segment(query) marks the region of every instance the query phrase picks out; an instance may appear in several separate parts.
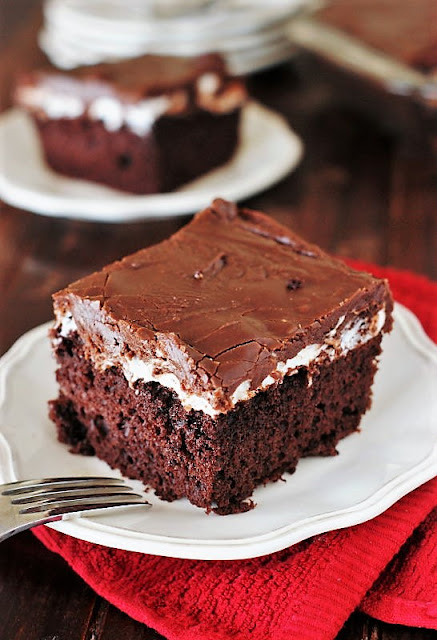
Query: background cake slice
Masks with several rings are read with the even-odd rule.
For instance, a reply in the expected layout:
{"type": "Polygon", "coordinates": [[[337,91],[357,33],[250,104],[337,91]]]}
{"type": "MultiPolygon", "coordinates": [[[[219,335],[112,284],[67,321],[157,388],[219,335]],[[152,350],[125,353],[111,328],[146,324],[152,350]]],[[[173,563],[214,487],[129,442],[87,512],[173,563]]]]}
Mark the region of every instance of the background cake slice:
{"type": "Polygon", "coordinates": [[[391,329],[392,300],[386,282],[349,268],[264,215],[218,199],[170,239],[140,251],[78,281],[53,296],[57,323],[51,334],[58,363],[59,398],[51,403],[51,416],[57,425],[59,438],[80,453],[95,453],[109,464],[155,488],[157,494],[168,500],[186,496],[193,504],[226,513],[244,509],[256,485],[293,471],[302,455],[334,455],[337,441],[358,428],[361,417],[371,404],[371,388],[383,333],[391,329]]]}
{"type": "Polygon", "coordinates": [[[30,113],[38,128],[46,160],[52,169],[66,175],[103,183],[115,188],[141,194],[169,191],[227,162],[233,155],[238,145],[240,112],[246,98],[246,92],[241,81],[228,75],[221,56],[212,54],[194,58],[179,58],[148,55],[126,61],[84,67],[69,71],[47,68],[24,75],[16,87],[15,102],[30,113]]]}

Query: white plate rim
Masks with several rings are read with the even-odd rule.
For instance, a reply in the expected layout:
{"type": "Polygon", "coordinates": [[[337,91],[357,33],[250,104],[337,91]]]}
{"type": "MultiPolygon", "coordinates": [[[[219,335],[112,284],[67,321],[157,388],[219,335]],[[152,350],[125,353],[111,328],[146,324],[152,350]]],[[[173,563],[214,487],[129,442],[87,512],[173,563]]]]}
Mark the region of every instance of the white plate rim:
{"type": "MultiPolygon", "coordinates": [[[[0,198],[13,206],[47,216],[60,217],[99,222],[118,223],[167,218],[193,213],[204,208],[216,197],[239,201],[261,192],[287,176],[299,163],[303,154],[303,142],[290,127],[284,117],[251,100],[243,109],[242,128],[243,140],[233,159],[223,166],[173,192],[163,194],[141,195],[127,194],[98,184],[102,194],[94,197],[75,197],[50,193],[12,181],[7,172],[7,159],[3,158],[4,169],[0,168],[0,198]],[[232,180],[232,174],[243,158],[255,152],[262,156],[263,149],[257,140],[250,142],[250,132],[245,133],[245,129],[254,128],[254,124],[260,129],[265,128],[264,138],[266,145],[273,134],[281,141],[281,153],[277,154],[275,162],[258,162],[256,174],[232,180]],[[204,183],[219,175],[220,186],[205,187],[204,183]]],[[[0,135],[6,131],[16,117],[29,117],[16,107],[0,115],[0,135]]],[[[45,175],[50,174],[50,180],[71,185],[80,183],[95,186],[96,184],[56,175],[47,166],[41,167],[45,175]]]]}
{"type": "Polygon", "coordinates": [[[56,27],[67,25],[67,29],[78,25],[89,30],[106,28],[109,32],[115,28],[128,33],[153,33],[161,29],[163,34],[169,32],[177,35],[182,27],[193,30],[200,29],[214,35],[219,27],[225,39],[229,33],[261,30],[280,21],[291,17],[311,3],[305,0],[289,0],[274,7],[241,5],[225,7],[200,7],[186,14],[182,13],[174,17],[158,17],[147,15],[130,14],[121,19],[119,13],[92,11],[84,12],[82,8],[73,2],[60,3],[56,0],[50,0],[44,9],[45,17],[47,23],[56,27]]]}
{"type": "MultiPolygon", "coordinates": [[[[437,473],[437,437],[433,450],[414,467],[387,482],[365,500],[346,508],[309,517],[272,531],[243,539],[201,540],[169,537],[132,531],[93,521],[92,517],[76,517],[47,525],[65,534],[93,543],[126,550],[164,556],[205,560],[230,560],[251,558],[278,551],[317,534],[362,523],[375,517],[387,509],[403,496],[434,477],[437,473]]],[[[425,333],[417,317],[402,305],[396,303],[394,315],[397,324],[411,344],[423,357],[437,367],[437,347],[425,333]]],[[[5,400],[6,379],[13,364],[27,353],[33,344],[47,334],[48,323],[33,329],[22,336],[0,360],[0,408],[5,400]]],[[[0,461],[6,468],[7,481],[15,481],[17,477],[14,470],[11,449],[0,432],[0,461]]]]}

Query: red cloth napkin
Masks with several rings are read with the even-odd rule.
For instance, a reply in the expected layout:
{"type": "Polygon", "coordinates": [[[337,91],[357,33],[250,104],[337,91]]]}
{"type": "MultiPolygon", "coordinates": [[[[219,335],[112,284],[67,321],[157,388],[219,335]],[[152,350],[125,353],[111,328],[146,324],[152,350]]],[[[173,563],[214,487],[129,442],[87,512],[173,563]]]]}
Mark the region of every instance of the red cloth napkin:
{"type": "MultiPolygon", "coordinates": [[[[392,623],[420,626],[437,629],[437,509],[437,477],[402,499],[383,514],[364,524],[320,535],[272,555],[241,561],[200,561],[165,558],[111,549],[74,539],[44,527],[35,530],[35,534],[47,547],[63,556],[75,571],[99,594],[132,617],[154,628],[170,640],[291,640],[328,640],[335,637],[351,613],[360,605],[366,613],[392,623]]],[[[389,279],[395,299],[404,304],[416,313],[430,336],[437,342],[437,284],[414,274],[353,262],[355,266],[389,279]]]]}

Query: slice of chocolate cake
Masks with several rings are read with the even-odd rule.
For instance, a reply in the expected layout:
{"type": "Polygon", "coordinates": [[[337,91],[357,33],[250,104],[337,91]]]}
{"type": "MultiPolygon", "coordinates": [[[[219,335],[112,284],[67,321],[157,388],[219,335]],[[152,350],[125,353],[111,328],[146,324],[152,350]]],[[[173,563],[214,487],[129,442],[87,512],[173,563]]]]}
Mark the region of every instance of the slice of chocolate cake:
{"type": "Polygon", "coordinates": [[[147,194],[169,191],[227,162],[236,150],[241,109],[247,94],[241,81],[228,76],[222,57],[213,54],[194,58],[147,56],[111,64],[103,64],[64,71],[50,68],[29,73],[21,78],[15,92],[15,102],[31,114],[39,131],[47,164],[54,170],[66,175],[103,183],[115,188],[139,194],[147,194]]]}
{"type": "Polygon", "coordinates": [[[56,323],[52,333],[60,395],[51,405],[51,417],[57,425],[60,440],[71,445],[74,452],[94,453],[127,475],[154,487],[158,495],[168,500],[186,496],[195,505],[227,513],[247,508],[246,500],[258,484],[279,478],[285,471],[292,472],[301,456],[334,454],[337,440],[356,430],[371,401],[371,388],[383,333],[391,328],[392,299],[386,283],[367,274],[354,271],[263,214],[218,199],[169,240],[140,251],[78,281],[54,295],[56,323]]]}

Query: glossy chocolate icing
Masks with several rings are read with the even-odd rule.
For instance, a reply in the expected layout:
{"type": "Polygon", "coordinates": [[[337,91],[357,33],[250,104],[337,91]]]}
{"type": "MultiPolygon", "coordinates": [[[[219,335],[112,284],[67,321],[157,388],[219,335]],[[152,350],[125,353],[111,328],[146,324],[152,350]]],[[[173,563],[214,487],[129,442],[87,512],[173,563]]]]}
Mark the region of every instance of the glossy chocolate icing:
{"type": "Polygon", "coordinates": [[[142,358],[164,357],[170,371],[176,374],[184,389],[196,393],[214,391],[216,406],[226,410],[231,394],[243,381],[250,380],[251,388],[256,390],[267,375],[272,375],[278,362],[292,357],[307,345],[322,341],[326,333],[342,322],[359,314],[373,314],[386,304],[388,315],[386,330],[390,325],[391,298],[385,282],[349,268],[265,215],[222,200],[215,200],[211,206],[197,215],[190,223],[170,238],[157,245],[144,249],[74,283],[54,296],[55,306],[61,316],[72,312],[87,352],[96,358],[96,354],[135,356],[142,358]]]}
{"type": "Polygon", "coordinates": [[[77,96],[86,103],[100,96],[114,96],[122,101],[133,102],[149,97],[157,96],[180,90],[185,90],[192,94],[197,80],[206,74],[215,74],[219,82],[218,92],[222,90],[230,79],[227,73],[223,59],[217,53],[190,58],[166,56],[147,55],[121,61],[80,67],[67,71],[61,71],[53,67],[49,67],[31,72],[22,76],[19,85],[24,86],[37,86],[77,96]]]}

